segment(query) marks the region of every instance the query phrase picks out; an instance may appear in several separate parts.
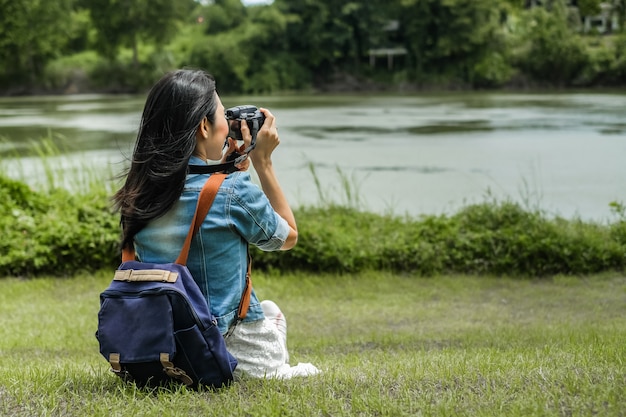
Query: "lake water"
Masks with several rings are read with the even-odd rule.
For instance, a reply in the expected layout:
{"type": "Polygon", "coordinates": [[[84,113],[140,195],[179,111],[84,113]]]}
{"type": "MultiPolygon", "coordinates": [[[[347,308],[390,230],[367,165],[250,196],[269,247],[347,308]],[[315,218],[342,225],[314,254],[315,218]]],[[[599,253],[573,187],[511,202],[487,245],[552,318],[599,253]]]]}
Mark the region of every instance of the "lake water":
{"type": "MultiPolygon", "coordinates": [[[[499,93],[391,95],[305,95],[258,97],[223,97],[224,105],[253,104],[270,108],[277,117],[281,142],[273,157],[282,185],[294,205],[320,202],[319,182],[324,199],[353,204],[371,211],[408,215],[453,213],[464,205],[484,201],[489,194],[499,199],[510,198],[534,208],[539,207],[550,214],[602,221],[612,219],[609,202],[626,200],[626,93],[509,94],[499,93]]],[[[0,150],[6,171],[34,183],[42,177],[40,158],[13,158],[16,148],[23,151],[50,135],[65,154],[51,162],[69,169],[77,166],[117,173],[122,169],[131,151],[144,97],[84,95],[79,96],[11,98],[0,98],[0,150]]],[[[109,181],[110,174],[103,174],[103,181],[109,181]]]]}

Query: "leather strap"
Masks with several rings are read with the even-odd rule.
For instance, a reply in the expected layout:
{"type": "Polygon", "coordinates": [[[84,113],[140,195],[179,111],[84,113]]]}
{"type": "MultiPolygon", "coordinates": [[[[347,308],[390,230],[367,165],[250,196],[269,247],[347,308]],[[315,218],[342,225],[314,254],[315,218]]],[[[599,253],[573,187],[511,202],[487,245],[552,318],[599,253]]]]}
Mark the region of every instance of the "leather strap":
{"type": "Polygon", "coordinates": [[[123,270],[116,270],[114,276],[114,281],[139,282],[165,282],[174,283],[178,278],[178,273],[167,270],[153,269],[140,270],[127,269],[123,270]]]}
{"type": "Polygon", "coordinates": [[[237,316],[237,320],[239,321],[243,320],[246,316],[249,308],[252,288],[251,277],[251,258],[248,250],[248,264],[246,276],[246,281],[245,286],[238,308],[237,316]]]}
{"type": "MultiPolygon", "coordinates": [[[[197,203],[196,210],[183,246],[179,255],[175,263],[185,265],[187,260],[190,246],[193,237],[206,217],[221,184],[227,175],[223,174],[212,174],[209,178],[202,189],[197,203]]],[[[133,261],[136,259],[133,246],[122,249],[122,262],[133,261]]]]}
{"type": "MultiPolygon", "coordinates": [[[[222,183],[227,175],[215,173],[211,175],[201,190],[198,200],[195,213],[183,246],[179,255],[175,262],[181,265],[185,265],[188,258],[191,242],[194,235],[199,229],[207,215],[222,183]]],[[[251,258],[248,252],[248,266],[246,276],[246,284],[238,308],[238,321],[242,320],[246,317],[250,302],[252,288],[251,277],[251,258]]],[[[122,252],[122,262],[135,261],[135,255],[134,248],[125,248],[122,252]]]]}
{"type": "Polygon", "coordinates": [[[169,377],[177,379],[187,386],[191,386],[193,384],[193,380],[185,371],[180,368],[176,367],[171,361],[168,353],[160,353],[160,361],[163,367],[163,370],[169,377]]]}
{"type": "Polygon", "coordinates": [[[181,265],[185,265],[187,261],[190,247],[193,236],[198,230],[206,217],[222,183],[227,176],[224,174],[212,174],[203,187],[200,193],[193,219],[190,226],[186,239],[179,255],[175,262],[181,265]]]}

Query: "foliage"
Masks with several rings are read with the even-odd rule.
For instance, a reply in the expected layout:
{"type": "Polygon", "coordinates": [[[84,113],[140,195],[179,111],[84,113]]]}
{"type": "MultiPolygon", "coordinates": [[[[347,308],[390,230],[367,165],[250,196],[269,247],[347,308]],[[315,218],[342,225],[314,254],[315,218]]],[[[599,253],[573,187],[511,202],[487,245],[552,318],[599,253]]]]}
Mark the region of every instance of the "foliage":
{"type": "Polygon", "coordinates": [[[93,89],[96,85],[96,79],[95,75],[104,63],[95,51],[86,51],[88,52],[74,54],[54,60],[48,63],[42,82],[50,91],[54,91],[61,90],[66,92],[79,91],[80,89],[89,88],[93,89]]]}
{"type": "Polygon", "coordinates": [[[611,70],[610,74],[614,77],[615,80],[622,80],[626,79],[626,31],[615,38],[613,54],[614,59],[610,65],[611,70]]]}
{"type": "Polygon", "coordinates": [[[43,273],[59,275],[73,274],[81,269],[91,270],[114,265],[112,254],[116,252],[118,243],[117,220],[109,212],[106,196],[101,192],[95,191],[91,194],[77,195],[62,189],[55,189],[47,193],[38,192],[19,182],[0,176],[0,212],[4,213],[0,220],[0,228],[3,238],[0,242],[0,275],[29,276],[43,273]]]}
{"type": "Polygon", "coordinates": [[[589,60],[588,53],[581,39],[569,26],[568,13],[562,1],[555,1],[554,7],[550,10],[538,7],[522,13],[519,29],[515,34],[516,52],[513,58],[514,65],[536,80],[559,86],[572,85],[588,64],[589,60]]]}
{"type": "Polygon", "coordinates": [[[579,11],[581,16],[593,16],[598,14],[602,11],[600,6],[601,0],[578,0],[578,5],[579,11]]]}
{"type": "Polygon", "coordinates": [[[115,58],[118,50],[122,45],[133,49],[133,64],[138,68],[139,62],[137,47],[140,41],[154,41],[157,46],[162,46],[174,35],[177,26],[177,22],[189,13],[191,1],[145,0],[88,0],[83,3],[90,12],[92,23],[97,30],[101,52],[111,59],[115,58]]]}
{"type": "Polygon", "coordinates": [[[245,6],[238,0],[193,1],[133,0],[63,0],[49,4],[40,0],[0,1],[4,13],[0,17],[0,91],[9,93],[85,91],[135,92],[145,90],[165,72],[177,67],[202,67],[215,75],[225,93],[267,93],[311,88],[392,88],[397,87],[494,88],[522,83],[534,86],[623,86],[625,81],[621,42],[626,12],[625,0],[613,0],[611,13],[620,24],[618,32],[603,36],[600,49],[593,45],[599,34],[583,34],[581,16],[597,13],[600,3],[596,0],[578,1],[576,8],[565,7],[566,0],[543,2],[546,6],[529,8],[527,2],[512,0],[277,0],[270,5],[245,6]],[[370,65],[370,49],[403,48],[407,53],[394,59],[394,68],[370,65]],[[96,53],[103,55],[104,60],[86,61],[82,58],[96,53]]]}
{"type": "MultiPolygon", "coordinates": [[[[626,265],[626,229],[623,217],[613,224],[602,225],[558,218],[550,219],[538,211],[530,211],[511,201],[488,201],[468,206],[451,216],[425,216],[417,219],[386,216],[360,211],[356,208],[332,205],[297,208],[296,215],[299,226],[299,243],[292,251],[268,253],[253,249],[255,268],[262,270],[297,270],[321,272],[357,272],[372,269],[414,273],[425,276],[446,273],[465,273],[544,277],[559,274],[586,274],[623,269],[626,265]]],[[[107,194],[103,189],[74,194],[55,188],[47,192],[37,192],[20,183],[0,176],[0,204],[5,215],[0,218],[0,229],[5,237],[0,244],[0,275],[67,274],[81,266],[95,269],[116,265],[118,258],[118,219],[110,210],[107,194]]]]}
{"type": "Polygon", "coordinates": [[[244,18],[246,10],[243,5],[239,0],[217,0],[195,12],[200,15],[200,22],[203,22],[205,29],[205,33],[209,35],[213,35],[234,30],[243,26],[247,20],[244,18]]]}
{"type": "Polygon", "coordinates": [[[179,66],[188,66],[204,68],[210,71],[216,78],[221,92],[236,92],[259,93],[301,88],[308,86],[308,73],[293,59],[293,55],[289,53],[285,35],[288,18],[277,9],[269,7],[245,8],[236,0],[231,0],[214,3],[203,7],[194,12],[200,17],[196,21],[201,23],[188,34],[175,41],[179,46],[178,60],[179,66]]]}
{"type": "Polygon", "coordinates": [[[66,16],[70,15],[72,0],[60,0],[52,2],[40,0],[17,1],[9,0],[0,0],[0,58],[0,85],[10,86],[14,87],[20,84],[29,85],[35,82],[42,75],[47,62],[60,54],[65,46],[68,38],[68,28],[66,16]]]}
{"type": "Polygon", "coordinates": [[[500,18],[504,10],[501,2],[489,0],[403,0],[401,12],[401,24],[407,48],[411,53],[416,79],[421,79],[428,74],[446,74],[459,81],[469,84],[474,82],[475,70],[486,81],[492,78],[499,83],[499,75],[491,76],[484,67],[490,58],[499,59],[499,54],[503,53],[503,36],[500,32],[500,18]]]}
{"type": "Polygon", "coordinates": [[[367,51],[379,41],[384,41],[383,26],[394,16],[394,2],[384,2],[380,0],[360,1],[343,1],[323,0],[319,1],[301,0],[276,0],[276,6],[287,18],[289,23],[285,34],[289,50],[301,64],[315,71],[328,71],[337,66],[348,65],[353,68],[367,55],[367,51]]]}
{"type": "Polygon", "coordinates": [[[599,271],[624,268],[626,259],[623,244],[611,236],[610,228],[594,224],[587,224],[579,220],[566,220],[559,218],[549,220],[542,216],[540,212],[528,212],[513,202],[493,203],[488,202],[467,207],[452,218],[458,226],[456,237],[449,248],[451,266],[467,272],[543,276],[558,274],[586,274],[599,271]]]}
{"type": "Polygon", "coordinates": [[[516,276],[550,276],[556,274],[586,274],[609,270],[622,270],[626,265],[626,248],[623,222],[610,226],[585,223],[580,220],[550,219],[538,212],[524,210],[518,204],[508,201],[499,202],[493,201],[469,206],[452,216],[426,216],[419,219],[401,219],[374,215],[340,207],[330,207],[322,209],[304,209],[298,212],[300,239],[296,248],[286,254],[258,254],[256,264],[261,267],[323,271],[355,272],[367,269],[387,269],[428,275],[455,272],[461,273],[500,274],[516,276]]]}

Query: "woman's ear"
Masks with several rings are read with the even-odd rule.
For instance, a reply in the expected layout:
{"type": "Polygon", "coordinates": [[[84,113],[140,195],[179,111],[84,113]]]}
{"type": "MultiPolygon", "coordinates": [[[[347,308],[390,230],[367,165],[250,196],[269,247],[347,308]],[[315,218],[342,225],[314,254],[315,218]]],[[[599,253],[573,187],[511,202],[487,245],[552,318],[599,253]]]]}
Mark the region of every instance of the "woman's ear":
{"type": "Polygon", "coordinates": [[[198,127],[196,134],[197,139],[206,139],[208,138],[211,131],[211,126],[209,122],[207,117],[206,117],[204,118],[203,118],[198,127]]]}

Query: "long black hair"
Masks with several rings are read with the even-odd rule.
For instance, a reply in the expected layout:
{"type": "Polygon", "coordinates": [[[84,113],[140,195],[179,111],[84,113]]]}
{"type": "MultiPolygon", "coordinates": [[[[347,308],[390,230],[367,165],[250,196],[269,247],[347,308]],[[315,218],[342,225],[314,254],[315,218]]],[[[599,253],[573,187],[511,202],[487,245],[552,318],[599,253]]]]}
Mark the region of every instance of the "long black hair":
{"type": "Polygon", "coordinates": [[[202,120],[206,117],[212,126],[215,121],[215,114],[217,106],[215,80],[210,74],[200,70],[183,69],[167,73],[151,89],[146,100],[131,162],[124,184],[113,197],[115,208],[120,211],[123,235],[121,244],[123,248],[132,246],[135,235],[152,220],[166,213],[179,198],[183,190],[188,167],[188,162],[196,147],[196,132],[202,120]]]}

